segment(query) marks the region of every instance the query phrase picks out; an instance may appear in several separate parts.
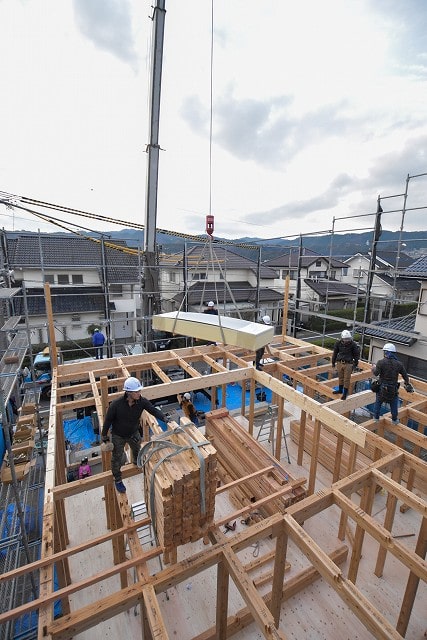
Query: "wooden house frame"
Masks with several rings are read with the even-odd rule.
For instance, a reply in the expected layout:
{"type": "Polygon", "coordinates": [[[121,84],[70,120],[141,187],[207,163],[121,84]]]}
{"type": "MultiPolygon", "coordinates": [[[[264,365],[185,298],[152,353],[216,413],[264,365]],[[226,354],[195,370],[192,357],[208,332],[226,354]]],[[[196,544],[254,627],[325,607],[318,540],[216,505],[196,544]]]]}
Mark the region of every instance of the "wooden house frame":
{"type": "MultiPolygon", "coordinates": [[[[426,425],[427,383],[416,383],[416,393],[400,392],[404,404],[399,413],[402,425],[392,425],[388,418],[356,424],[349,413],[372,402],[375,395],[368,389],[339,401],[333,394],[334,381],[331,377],[331,351],[286,336],[279,343],[270,345],[271,362],[260,372],[253,367],[254,353],[241,348],[212,345],[58,366],[53,378],[50,410],[41,559],[2,576],[0,580],[11,580],[30,571],[38,578],[39,598],[0,615],[0,624],[36,609],[39,614],[39,639],[64,640],[96,627],[101,622],[139,606],[142,638],[171,638],[157,596],[209,568],[215,567],[216,597],[213,626],[193,637],[198,640],[228,638],[254,621],[264,638],[287,638],[286,629],[280,625],[281,603],[297,593],[303,594],[308,585],[322,577],[375,638],[405,638],[420,581],[426,583],[427,507],[425,496],[427,465],[419,455],[427,449],[426,425]],[[289,506],[284,513],[274,511],[243,531],[224,533],[220,527],[254,508],[232,508],[209,528],[209,546],[180,561],[175,555],[168,565],[154,572],[148,568],[150,561],[163,555],[158,545],[143,551],[136,531],[150,519],[134,520],[125,494],[115,492],[109,467],[109,453],[102,453],[103,473],[68,484],[62,420],[76,409],[95,405],[101,423],[109,402],[120,395],[123,382],[130,374],[142,378],[151,370],[163,383],[144,387],[144,396],[149,399],[211,387],[214,410],[217,389],[235,381],[242,386],[242,415],[246,416],[250,435],[254,428],[256,384],[271,388],[280,420],[286,401],[300,409],[300,418],[292,422],[298,437],[298,465],[310,447],[311,459],[306,498],[289,506]],[[395,556],[408,576],[402,600],[396,603],[395,619],[391,621],[370,603],[357,579],[366,533],[379,544],[374,574],[381,577],[387,553],[395,556]],[[70,545],[66,503],[75,494],[87,503],[100,487],[105,497],[105,520],[103,532],[77,545],[70,545]],[[270,591],[261,595],[250,573],[251,567],[241,561],[238,554],[243,549],[270,536],[274,544],[273,565],[269,571],[270,591]],[[333,507],[340,511],[337,537],[343,543],[331,550],[323,550],[304,529],[304,522],[333,507]],[[81,552],[102,548],[109,558],[109,568],[76,582],[71,580],[70,561],[81,552]],[[418,525],[417,541],[414,550],[392,536],[397,501],[415,513],[418,525]],[[72,606],[72,594],[94,587],[114,576],[115,590],[77,609],[72,606]],[[310,565],[289,579],[285,578],[289,539],[299,549],[310,565]],[[315,484],[322,451],[332,451],[330,464],[331,486],[315,493],[315,484]],[[382,523],[372,515],[372,504],[378,488],[387,494],[387,507],[382,523]],[[231,582],[236,586],[246,606],[238,611],[229,611],[228,596],[231,582]],[[187,378],[171,382],[165,370],[171,366],[182,368],[187,378]],[[54,620],[53,604],[60,599],[63,615],[54,620]],[[418,432],[405,426],[408,418],[419,422],[418,432]],[[350,553],[350,561],[347,576],[339,567],[350,553]],[[212,372],[202,376],[195,363],[201,363],[212,372]],[[248,406],[245,399],[248,386],[251,394],[248,406]],[[60,588],[54,592],[54,572],[60,588]],[[353,501],[354,494],[360,495],[360,503],[353,501]]],[[[363,362],[361,371],[352,376],[352,382],[370,378],[370,368],[363,362]]],[[[243,485],[249,478],[240,477],[217,492],[243,485]]],[[[130,464],[123,468],[124,479],[140,472],[130,464]]],[[[276,430],[276,457],[280,459],[281,429],[276,430]]],[[[218,414],[213,410],[206,420],[216,421],[218,414]]],[[[260,557],[259,566],[268,561],[260,557]]],[[[265,495],[265,504],[273,498],[265,495]]]]}

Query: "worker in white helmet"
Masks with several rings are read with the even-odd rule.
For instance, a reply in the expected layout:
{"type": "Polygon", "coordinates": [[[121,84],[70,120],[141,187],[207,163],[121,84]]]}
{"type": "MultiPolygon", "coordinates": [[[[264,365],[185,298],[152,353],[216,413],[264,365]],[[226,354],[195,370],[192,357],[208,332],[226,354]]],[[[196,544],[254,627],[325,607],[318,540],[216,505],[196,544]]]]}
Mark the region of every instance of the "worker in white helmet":
{"type": "Polygon", "coordinates": [[[111,464],[111,470],[114,477],[115,485],[118,492],[123,493],[127,491],[122,479],[121,469],[125,445],[128,444],[132,452],[133,461],[136,465],[140,447],[141,438],[140,427],[141,413],[145,410],[157,419],[166,423],[170,422],[170,418],[157,408],[147,399],[140,395],[144,385],[135,377],[128,377],[124,383],[124,394],[119,398],[111,402],[106,414],[101,435],[103,443],[108,443],[108,433],[110,429],[113,448],[111,464]]]}
{"type": "Polygon", "coordinates": [[[378,361],[377,364],[372,366],[372,373],[379,378],[379,389],[376,395],[376,400],[374,408],[374,419],[378,422],[382,404],[387,402],[390,406],[390,410],[393,424],[398,424],[398,390],[399,386],[398,379],[400,374],[404,380],[406,391],[411,393],[414,389],[410,382],[408,375],[403,365],[397,358],[395,345],[392,343],[386,343],[383,348],[384,358],[378,361]]]}
{"type": "MultiPolygon", "coordinates": [[[[262,358],[263,360],[265,350],[265,346],[264,346],[256,350],[255,365],[256,369],[258,370],[262,370],[263,366],[261,362],[262,358]]],[[[262,324],[268,325],[272,325],[271,319],[269,315],[264,315],[262,318],[262,324]]]]}
{"type": "Polygon", "coordinates": [[[191,395],[188,391],[181,396],[181,394],[177,394],[178,401],[183,412],[186,417],[193,422],[194,425],[199,426],[199,421],[196,409],[191,399],[191,395]]]}
{"type": "Polygon", "coordinates": [[[215,307],[215,303],[213,301],[209,301],[207,304],[207,308],[204,311],[205,314],[212,315],[218,315],[218,311],[215,307]]]}
{"type": "Polygon", "coordinates": [[[341,399],[346,400],[350,386],[351,376],[352,371],[357,368],[360,355],[360,350],[359,346],[353,339],[349,330],[343,330],[339,339],[335,343],[332,356],[332,367],[337,369],[339,385],[337,389],[332,392],[336,394],[342,393],[341,399]]]}

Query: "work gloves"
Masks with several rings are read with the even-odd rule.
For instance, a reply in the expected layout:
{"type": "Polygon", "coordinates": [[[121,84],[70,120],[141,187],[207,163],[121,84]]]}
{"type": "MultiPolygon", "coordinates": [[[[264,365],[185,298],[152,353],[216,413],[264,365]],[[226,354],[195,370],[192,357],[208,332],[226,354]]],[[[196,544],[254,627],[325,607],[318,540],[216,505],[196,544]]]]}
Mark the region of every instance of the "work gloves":
{"type": "Polygon", "coordinates": [[[414,392],[414,389],[411,383],[405,383],[404,387],[407,392],[410,393],[414,392]]]}
{"type": "Polygon", "coordinates": [[[113,451],[113,444],[108,439],[103,439],[103,441],[101,445],[101,451],[104,453],[111,451],[113,451]]]}

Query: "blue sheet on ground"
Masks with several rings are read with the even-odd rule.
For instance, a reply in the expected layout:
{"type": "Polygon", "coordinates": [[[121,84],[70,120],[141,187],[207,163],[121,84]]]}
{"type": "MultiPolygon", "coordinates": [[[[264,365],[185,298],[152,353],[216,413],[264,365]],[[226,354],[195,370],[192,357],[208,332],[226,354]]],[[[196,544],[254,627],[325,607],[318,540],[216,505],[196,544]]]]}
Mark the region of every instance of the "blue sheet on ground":
{"type": "Polygon", "coordinates": [[[90,416],[88,416],[81,419],[65,420],[63,424],[65,439],[70,441],[71,445],[80,445],[78,449],[87,449],[91,447],[96,438],[93,428],[92,420],[90,416]]]}
{"type": "MultiPolygon", "coordinates": [[[[241,407],[242,393],[241,385],[236,383],[229,383],[226,387],[226,407],[230,410],[241,407]]],[[[209,389],[204,396],[202,391],[195,391],[193,401],[197,410],[206,412],[211,410],[211,400],[206,396],[211,394],[209,389]]],[[[267,402],[271,402],[272,394],[271,390],[265,387],[257,387],[255,394],[256,396],[256,402],[264,401],[267,402]]],[[[222,406],[222,389],[219,387],[217,395],[218,404],[222,406]]],[[[248,397],[250,392],[248,388],[246,392],[246,397],[248,397]]]]}

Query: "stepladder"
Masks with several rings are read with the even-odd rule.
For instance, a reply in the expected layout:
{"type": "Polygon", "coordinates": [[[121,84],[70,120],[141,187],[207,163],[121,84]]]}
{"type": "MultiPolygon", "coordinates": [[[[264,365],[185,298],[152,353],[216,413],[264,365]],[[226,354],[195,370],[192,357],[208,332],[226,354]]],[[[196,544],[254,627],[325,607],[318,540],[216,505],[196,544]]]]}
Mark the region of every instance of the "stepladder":
{"type": "Polygon", "coordinates": [[[260,442],[264,442],[266,441],[271,444],[273,456],[275,452],[275,438],[277,434],[276,429],[282,428],[282,437],[285,448],[287,459],[289,464],[291,463],[289,451],[287,442],[286,433],[284,428],[283,419],[282,419],[280,427],[278,423],[278,406],[271,404],[268,407],[258,431],[256,439],[260,442]]]}

